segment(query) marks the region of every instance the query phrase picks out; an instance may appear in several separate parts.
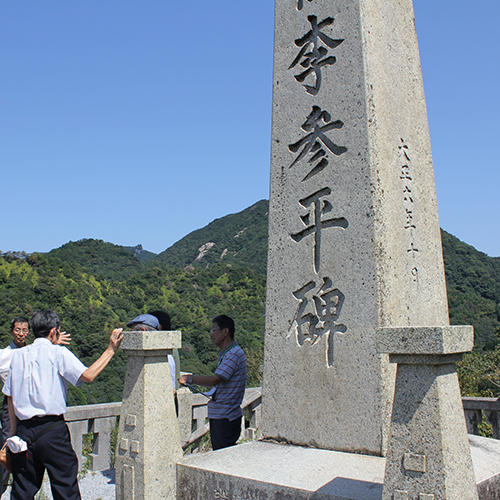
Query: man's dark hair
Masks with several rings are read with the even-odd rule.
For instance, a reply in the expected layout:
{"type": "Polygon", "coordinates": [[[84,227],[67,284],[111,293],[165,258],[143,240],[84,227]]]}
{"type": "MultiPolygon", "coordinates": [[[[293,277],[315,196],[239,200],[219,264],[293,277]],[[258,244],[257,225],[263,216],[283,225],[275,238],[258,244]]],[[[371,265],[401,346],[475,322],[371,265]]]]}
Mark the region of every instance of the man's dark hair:
{"type": "Polygon", "coordinates": [[[169,314],[166,312],[161,310],[158,310],[154,311],[150,311],[146,314],[149,314],[156,317],[158,320],[160,324],[160,329],[163,330],[171,330],[171,320],[169,314]]]}
{"type": "Polygon", "coordinates": [[[16,323],[28,323],[28,327],[30,326],[29,321],[27,318],[19,316],[12,319],[10,326],[10,330],[13,331],[16,323]]]}
{"type": "Polygon", "coordinates": [[[31,320],[33,332],[35,338],[43,337],[47,337],[53,327],[58,328],[60,324],[60,319],[58,315],[55,311],[49,310],[44,310],[42,311],[36,311],[33,315],[31,320]]]}
{"type": "Polygon", "coordinates": [[[216,323],[221,330],[225,328],[227,328],[229,332],[231,339],[234,339],[235,327],[234,320],[231,318],[225,315],[219,315],[212,320],[213,323],[216,323]]]}

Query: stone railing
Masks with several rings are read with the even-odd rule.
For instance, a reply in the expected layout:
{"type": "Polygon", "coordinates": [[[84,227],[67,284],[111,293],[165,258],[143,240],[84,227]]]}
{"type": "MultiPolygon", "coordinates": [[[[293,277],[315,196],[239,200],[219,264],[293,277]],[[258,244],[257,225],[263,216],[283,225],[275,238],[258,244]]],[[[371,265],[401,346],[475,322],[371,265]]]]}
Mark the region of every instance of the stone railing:
{"type": "Polygon", "coordinates": [[[110,468],[112,463],[111,442],[111,437],[116,425],[117,419],[120,414],[121,402],[115,402],[111,403],[98,404],[69,407],[65,415],[65,419],[70,431],[72,444],[79,461],[80,471],[87,462],[87,457],[84,457],[82,452],[84,436],[90,433],[92,441],[91,446],[89,469],[93,471],[105,470],[110,468]]]}
{"type": "MultiPolygon", "coordinates": [[[[106,470],[112,466],[111,437],[120,413],[121,402],[69,407],[65,417],[71,432],[72,443],[79,460],[80,468],[87,462],[87,458],[82,455],[83,436],[91,433],[92,441],[89,469],[93,471],[106,470]]],[[[180,389],[178,393],[179,407],[179,423],[183,448],[195,448],[202,437],[208,433],[209,428],[207,418],[207,398],[200,394],[192,394],[186,389],[180,389]]],[[[491,425],[494,438],[500,439],[499,429],[500,425],[500,398],[490,398],[464,397],[463,403],[468,430],[471,434],[478,434],[478,425],[484,420],[491,425]]],[[[242,439],[257,439],[261,415],[261,388],[247,388],[242,406],[244,413],[244,418],[242,424],[242,439]]]]}
{"type": "MultiPolygon", "coordinates": [[[[242,421],[242,432],[241,437],[244,439],[255,439],[257,436],[257,430],[260,426],[261,392],[261,387],[251,388],[246,389],[244,399],[241,406],[245,417],[242,421]]],[[[180,432],[183,439],[182,445],[184,449],[191,444],[195,444],[209,431],[207,403],[208,399],[204,396],[200,394],[192,394],[192,421],[190,434],[180,432]]],[[[181,417],[181,411],[179,416],[181,417]]]]}
{"type": "Polygon", "coordinates": [[[462,398],[465,414],[468,431],[471,434],[479,434],[478,425],[484,421],[492,426],[492,437],[496,439],[500,439],[500,398],[466,397],[462,398]]]}

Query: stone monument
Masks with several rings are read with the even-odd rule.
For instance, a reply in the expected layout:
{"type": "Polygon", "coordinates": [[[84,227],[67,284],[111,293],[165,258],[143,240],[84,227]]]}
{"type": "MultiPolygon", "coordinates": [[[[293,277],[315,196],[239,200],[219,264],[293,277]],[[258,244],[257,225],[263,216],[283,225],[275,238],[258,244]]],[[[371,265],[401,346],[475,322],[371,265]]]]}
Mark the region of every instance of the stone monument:
{"type": "Polygon", "coordinates": [[[184,499],[374,499],[452,499],[459,483],[467,499],[474,500],[475,485],[455,372],[453,354],[472,349],[472,330],[467,327],[450,328],[431,152],[412,0],[276,0],[269,234],[264,371],[262,405],[262,442],[246,444],[200,457],[185,458],[178,466],[178,497],[184,499]],[[431,434],[437,438],[447,432],[458,433],[459,444],[440,454],[448,439],[426,447],[423,425],[439,427],[431,434]],[[453,452],[463,478],[448,491],[445,479],[453,452]],[[391,436],[391,417],[397,366],[399,373],[391,436]],[[420,397],[426,383],[432,389],[425,404],[420,397]],[[402,348],[410,334],[412,353],[402,348]],[[402,466],[410,479],[397,475],[402,466]],[[443,417],[444,408],[452,413],[443,417]]]}
{"type": "Polygon", "coordinates": [[[181,443],[175,410],[170,372],[167,357],[173,350],[181,348],[181,331],[133,331],[124,333],[124,338],[121,346],[128,358],[121,411],[115,463],[116,473],[116,500],[172,500],[176,498],[176,463],[182,456],[181,443]]]}
{"type": "Polygon", "coordinates": [[[376,346],[376,329],[391,326],[432,326],[448,324],[447,301],[427,118],[411,0],[377,1],[327,0],[295,1],[276,1],[276,17],[269,242],[264,383],[263,388],[263,435],[277,440],[309,446],[380,455],[385,453],[394,379],[387,355],[378,356],[376,346]]]}

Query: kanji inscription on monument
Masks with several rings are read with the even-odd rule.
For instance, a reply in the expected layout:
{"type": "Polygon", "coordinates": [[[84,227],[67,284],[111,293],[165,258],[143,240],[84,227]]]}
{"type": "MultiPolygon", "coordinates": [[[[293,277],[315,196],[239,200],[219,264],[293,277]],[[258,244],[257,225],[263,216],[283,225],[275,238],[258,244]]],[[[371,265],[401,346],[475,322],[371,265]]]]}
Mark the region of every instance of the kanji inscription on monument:
{"type": "Polygon", "coordinates": [[[334,337],[335,333],[344,334],[347,329],[345,325],[336,322],[339,318],[343,303],[345,298],[341,291],[333,287],[331,279],[326,276],[318,287],[315,282],[311,281],[293,293],[294,297],[300,302],[294,320],[297,341],[300,346],[308,343],[312,345],[318,342],[322,336],[326,336],[327,340],[327,365],[332,366],[334,362],[334,337]]]}
{"type": "Polygon", "coordinates": [[[301,126],[302,130],[307,133],[296,142],[288,146],[290,151],[298,154],[290,166],[291,168],[306,157],[309,164],[312,164],[312,168],[303,179],[304,181],[322,171],[328,164],[328,151],[338,156],[346,152],[347,148],[337,145],[333,141],[327,134],[330,130],[342,128],[344,124],[341,120],[331,121],[331,115],[326,111],[322,110],[317,106],[313,106],[311,112],[305,121],[301,126]]]}
{"type": "Polygon", "coordinates": [[[297,55],[288,68],[291,69],[299,65],[306,70],[294,75],[296,80],[302,83],[311,75],[313,75],[313,85],[304,84],[304,87],[308,93],[314,96],[318,94],[321,88],[322,74],[322,67],[332,65],[336,62],[336,57],[329,53],[343,42],[343,39],[333,39],[324,32],[323,29],[333,24],[335,20],[331,17],[326,18],[319,22],[314,14],[307,17],[310,24],[310,30],[300,38],[295,41],[295,45],[300,49],[297,55]]]}

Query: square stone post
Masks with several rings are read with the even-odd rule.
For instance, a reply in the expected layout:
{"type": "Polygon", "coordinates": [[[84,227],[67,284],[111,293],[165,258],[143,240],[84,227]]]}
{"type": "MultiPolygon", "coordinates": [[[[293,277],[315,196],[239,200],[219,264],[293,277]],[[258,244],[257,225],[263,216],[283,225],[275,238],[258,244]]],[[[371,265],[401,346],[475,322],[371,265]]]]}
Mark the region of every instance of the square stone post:
{"type": "Polygon", "coordinates": [[[477,491],[455,363],[461,358],[461,353],[469,351],[473,348],[473,328],[469,326],[442,326],[444,327],[384,328],[377,331],[377,345],[380,352],[390,354],[390,362],[397,363],[396,384],[391,423],[391,429],[384,481],[383,500],[405,500],[416,499],[435,500],[478,499],[477,491]]]}
{"type": "Polygon", "coordinates": [[[191,435],[192,427],[192,403],[193,397],[192,393],[187,387],[182,387],[177,390],[177,395],[179,411],[178,418],[179,429],[182,441],[187,441],[191,435]]]}
{"type": "Polygon", "coordinates": [[[88,426],[89,422],[87,418],[84,420],[72,421],[67,423],[70,433],[71,440],[72,446],[74,450],[78,460],[78,469],[81,470],[85,462],[82,451],[83,447],[82,439],[83,441],[83,435],[89,432],[88,426]]]}
{"type": "Polygon", "coordinates": [[[167,356],[175,348],[181,348],[181,331],[152,331],[150,332],[124,332],[122,347],[128,358],[120,420],[116,456],[116,500],[171,500],[175,498],[176,490],[176,463],[182,456],[182,452],[173,396],[173,392],[167,356]]]}
{"type": "Polygon", "coordinates": [[[110,445],[111,441],[111,435],[116,424],[116,416],[110,416],[112,417],[100,418],[95,419],[92,427],[92,431],[95,439],[92,453],[90,455],[91,464],[90,469],[94,471],[108,470],[111,464],[111,449],[110,445]]]}

